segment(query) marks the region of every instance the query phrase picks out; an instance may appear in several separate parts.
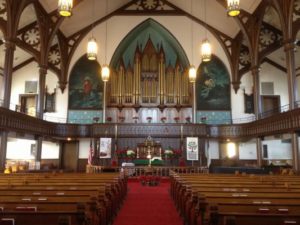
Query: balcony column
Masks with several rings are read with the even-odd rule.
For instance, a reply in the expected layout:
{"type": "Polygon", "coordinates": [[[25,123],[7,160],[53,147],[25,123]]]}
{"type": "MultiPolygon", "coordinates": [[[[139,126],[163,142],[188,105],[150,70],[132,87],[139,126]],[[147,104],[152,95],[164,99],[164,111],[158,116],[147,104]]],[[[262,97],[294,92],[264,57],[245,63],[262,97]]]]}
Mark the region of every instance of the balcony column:
{"type": "Polygon", "coordinates": [[[259,68],[260,67],[256,66],[251,69],[251,70],[253,78],[253,85],[254,103],[254,110],[256,119],[259,119],[262,111],[262,106],[261,101],[260,90],[259,73],[259,68]]]}
{"type": "Polygon", "coordinates": [[[291,110],[295,108],[296,106],[297,97],[298,93],[296,80],[295,61],[295,45],[294,41],[289,41],[291,40],[284,42],[284,49],[286,56],[286,66],[287,70],[288,86],[289,105],[289,109],[291,110]]]}
{"type": "Polygon", "coordinates": [[[43,119],[44,110],[45,98],[45,87],[46,83],[47,67],[45,66],[40,66],[39,71],[39,89],[38,98],[37,113],[37,117],[41,119],[43,119]]]}
{"type": "Polygon", "coordinates": [[[3,90],[4,96],[3,103],[3,107],[8,108],[9,108],[10,104],[11,91],[12,79],[13,68],[14,52],[16,48],[16,46],[14,42],[10,40],[5,40],[5,56],[3,72],[3,84],[4,92],[3,90]]]}
{"type": "Polygon", "coordinates": [[[262,140],[259,136],[257,139],[256,137],[256,142],[257,158],[257,167],[261,168],[262,166],[262,140]]]}
{"type": "Polygon", "coordinates": [[[291,134],[292,142],[292,146],[293,162],[293,169],[297,172],[299,172],[300,165],[299,164],[299,154],[300,156],[299,151],[299,149],[298,134],[294,132],[294,133],[291,134]]]}
{"type": "Polygon", "coordinates": [[[0,171],[4,171],[6,162],[7,143],[8,136],[8,132],[4,131],[1,134],[0,151],[0,171]]]}
{"type": "Polygon", "coordinates": [[[41,158],[42,148],[43,137],[38,137],[36,143],[37,148],[36,149],[35,161],[37,162],[41,162],[41,158]]]}

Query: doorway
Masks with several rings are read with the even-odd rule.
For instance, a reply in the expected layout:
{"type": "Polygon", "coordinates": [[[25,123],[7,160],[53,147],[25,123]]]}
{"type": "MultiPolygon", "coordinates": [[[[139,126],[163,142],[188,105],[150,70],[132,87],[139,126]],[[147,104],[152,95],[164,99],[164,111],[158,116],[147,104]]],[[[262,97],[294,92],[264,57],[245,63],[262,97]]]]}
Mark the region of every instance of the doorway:
{"type": "Polygon", "coordinates": [[[265,95],[260,97],[262,97],[262,111],[265,116],[270,116],[272,115],[280,112],[280,106],[281,106],[280,101],[280,97],[281,96],[277,95],[268,96],[265,95]]]}
{"type": "Polygon", "coordinates": [[[21,112],[34,117],[36,116],[37,97],[37,95],[35,94],[21,94],[23,95],[19,95],[20,111],[21,112]]]}
{"type": "Polygon", "coordinates": [[[66,142],[63,144],[62,153],[62,167],[65,171],[76,172],[77,172],[78,168],[78,164],[79,146],[79,142],[77,141],[73,141],[75,142],[66,142]]]}

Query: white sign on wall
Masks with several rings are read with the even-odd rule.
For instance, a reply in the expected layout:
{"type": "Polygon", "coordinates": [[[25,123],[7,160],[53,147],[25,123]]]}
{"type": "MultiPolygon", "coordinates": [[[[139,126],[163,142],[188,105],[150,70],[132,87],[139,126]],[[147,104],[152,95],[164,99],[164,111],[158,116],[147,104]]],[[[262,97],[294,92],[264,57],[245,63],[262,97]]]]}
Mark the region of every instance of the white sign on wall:
{"type": "Polygon", "coordinates": [[[112,139],[110,138],[100,138],[100,158],[111,158],[111,145],[112,139]]]}
{"type": "Polygon", "coordinates": [[[199,159],[198,156],[199,155],[198,152],[198,138],[196,137],[187,137],[187,160],[192,160],[194,161],[199,159]]]}

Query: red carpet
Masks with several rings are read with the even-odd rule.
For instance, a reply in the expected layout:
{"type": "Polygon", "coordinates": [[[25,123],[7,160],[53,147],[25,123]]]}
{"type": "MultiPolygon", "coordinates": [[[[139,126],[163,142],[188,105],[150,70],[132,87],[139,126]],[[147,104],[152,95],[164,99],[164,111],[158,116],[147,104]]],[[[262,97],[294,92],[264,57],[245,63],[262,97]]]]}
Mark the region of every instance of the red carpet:
{"type": "Polygon", "coordinates": [[[113,225],[183,225],[183,222],[176,210],[175,206],[170,196],[169,191],[170,185],[169,181],[160,183],[158,186],[152,187],[146,186],[142,186],[139,182],[135,181],[128,181],[128,194],[122,207],[115,220],[113,225]]]}

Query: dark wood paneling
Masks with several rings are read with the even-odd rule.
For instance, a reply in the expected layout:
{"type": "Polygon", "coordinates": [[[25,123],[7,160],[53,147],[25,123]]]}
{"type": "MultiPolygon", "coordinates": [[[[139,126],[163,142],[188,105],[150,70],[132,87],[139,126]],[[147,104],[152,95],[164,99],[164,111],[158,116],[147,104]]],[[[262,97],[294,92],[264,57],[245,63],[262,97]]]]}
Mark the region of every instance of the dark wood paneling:
{"type": "Polygon", "coordinates": [[[196,136],[202,138],[235,139],[244,138],[249,138],[265,136],[283,133],[296,132],[300,131],[300,108],[275,115],[249,123],[240,124],[218,125],[194,124],[128,124],[124,123],[118,124],[95,124],[87,125],[54,123],[45,121],[0,107],[0,130],[12,131],[25,133],[35,135],[59,138],[59,139],[68,137],[73,138],[94,137],[97,138],[101,137],[124,138],[147,138],[149,135],[154,138],[178,138],[180,139],[189,136],[196,136]]]}

